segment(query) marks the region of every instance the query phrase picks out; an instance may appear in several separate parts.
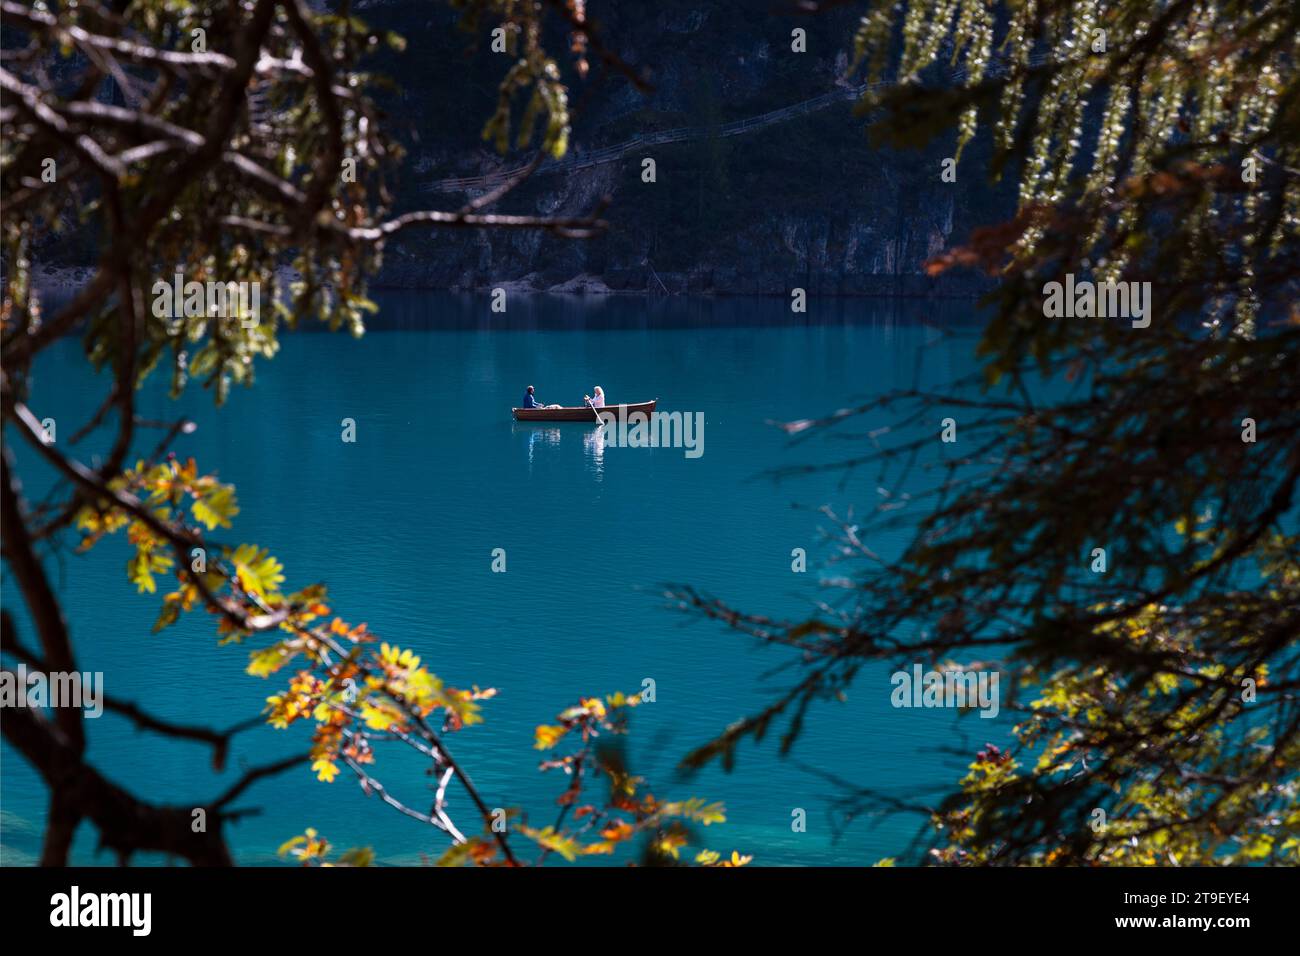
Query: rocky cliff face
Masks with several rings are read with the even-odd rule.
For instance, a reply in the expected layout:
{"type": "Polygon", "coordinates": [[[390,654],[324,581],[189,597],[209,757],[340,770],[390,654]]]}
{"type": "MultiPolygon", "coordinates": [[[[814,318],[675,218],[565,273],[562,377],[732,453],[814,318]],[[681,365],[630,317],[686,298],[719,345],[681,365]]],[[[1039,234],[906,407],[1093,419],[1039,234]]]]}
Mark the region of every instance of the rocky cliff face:
{"type": "MultiPolygon", "coordinates": [[[[859,10],[836,6],[817,16],[789,16],[768,0],[659,0],[647,4],[589,0],[588,12],[614,50],[650,78],[648,94],[594,60],[590,78],[580,82],[563,58],[568,39],[560,32],[547,45],[564,63],[576,116],[567,163],[579,168],[541,171],[491,209],[503,213],[582,214],[607,197],[610,230],[594,240],[570,240],[528,231],[442,230],[403,235],[387,248],[378,287],[469,289],[504,287],[580,292],[787,294],[798,286],[813,295],[974,295],[989,284],[972,273],[926,277],[924,261],[980,224],[1002,221],[1013,211],[1013,191],[986,183],[986,145],[978,140],[966,149],[956,183],[941,182],[941,160],[952,152],[951,140],[917,152],[893,152],[870,147],[844,72],[859,10]],[[806,53],[792,50],[792,29],[806,30],[806,53]],[[655,160],[654,182],[643,180],[644,160],[655,160]]],[[[528,150],[500,156],[481,139],[482,124],[493,111],[507,57],[491,52],[486,36],[466,33],[447,4],[416,0],[355,0],[353,10],[372,26],[397,32],[407,40],[405,53],[382,52],[373,71],[394,81],[384,105],[390,130],[406,145],[397,209],[457,209],[484,188],[437,189],[438,182],[518,167],[532,158],[528,150]]],[[[66,285],[64,273],[95,260],[94,237],[79,231],[39,250],[38,281],[66,285]]]]}
{"type": "MultiPolygon", "coordinates": [[[[654,90],[644,95],[613,73],[575,84],[571,99],[579,108],[570,154],[579,160],[616,144],[634,143],[616,160],[554,173],[540,172],[496,207],[499,212],[580,214],[609,196],[609,234],[578,242],[533,233],[441,232],[390,245],[379,285],[465,289],[504,286],[559,290],[780,294],[801,286],[811,294],[970,295],[986,287],[975,275],[924,276],[923,261],[979,224],[1001,220],[1013,209],[1010,188],[988,186],[983,171],[984,143],[967,148],[955,184],[940,181],[941,160],[951,153],[951,142],[907,154],[871,148],[843,78],[857,13],[838,8],[814,17],[786,17],[763,3],[663,1],[642,5],[595,0],[588,7],[614,49],[649,74],[654,90]],[[653,143],[669,130],[696,130],[681,142],[653,143]],[[791,30],[807,30],[807,52],[793,52],[791,30]],[[655,160],[655,182],[643,181],[643,159],[655,160]],[[739,121],[753,121],[745,131],[726,135],[739,121]]],[[[372,24],[398,31],[409,41],[406,52],[383,63],[404,91],[389,105],[410,152],[402,188],[402,208],[455,208],[484,190],[433,191],[434,182],[517,166],[530,157],[526,151],[500,158],[477,135],[491,108],[504,59],[456,28],[453,16],[421,0],[372,0],[359,13],[372,24]]]]}

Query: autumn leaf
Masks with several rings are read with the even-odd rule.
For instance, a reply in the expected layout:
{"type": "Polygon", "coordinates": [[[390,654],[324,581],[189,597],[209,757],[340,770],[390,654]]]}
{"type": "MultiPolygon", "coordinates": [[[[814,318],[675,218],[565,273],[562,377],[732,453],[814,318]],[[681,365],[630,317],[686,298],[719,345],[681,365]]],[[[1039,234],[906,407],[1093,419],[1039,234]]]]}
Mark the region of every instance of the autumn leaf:
{"type": "Polygon", "coordinates": [[[285,642],[278,642],[267,647],[250,652],[250,661],[246,669],[247,673],[253,676],[266,677],[277,671],[295,657],[298,651],[289,647],[285,642]]]}
{"type": "Polygon", "coordinates": [[[191,507],[194,517],[205,525],[208,530],[213,530],[218,527],[229,528],[233,517],[239,513],[234,487],[230,485],[216,485],[212,491],[201,497],[196,497],[191,507]]]}
{"type": "Polygon", "coordinates": [[[655,842],[655,848],[660,852],[675,859],[680,859],[680,849],[688,843],[686,833],[675,830],[661,834],[655,842]]]}
{"type": "Polygon", "coordinates": [[[234,565],[238,582],[245,592],[256,595],[266,600],[275,601],[281,599],[277,589],[284,582],[283,565],[265,550],[250,544],[241,544],[233,553],[227,552],[227,557],[234,565]]]}
{"type": "Polygon", "coordinates": [[[601,835],[604,839],[615,842],[620,842],[629,839],[634,835],[635,831],[634,827],[626,821],[617,819],[614,823],[602,830],[601,835]]]}
{"type": "Polygon", "coordinates": [[[666,816],[688,819],[706,826],[716,823],[725,822],[725,805],[720,802],[708,803],[702,798],[695,797],[682,802],[669,802],[662,805],[662,813],[666,816]]]}
{"type": "Polygon", "coordinates": [[[370,729],[380,731],[385,731],[398,726],[402,723],[402,713],[395,707],[385,703],[373,703],[369,700],[362,700],[360,707],[360,712],[363,720],[370,729]]]}
{"type": "Polygon", "coordinates": [[[153,553],[149,550],[142,548],[128,562],[128,578],[137,585],[139,593],[156,593],[157,586],[154,574],[167,572],[172,566],[174,562],[169,556],[153,553]]]}
{"type": "Polygon", "coordinates": [[[535,749],[542,750],[552,749],[567,732],[567,728],[559,725],[537,725],[535,732],[535,749]]]}
{"type": "Polygon", "coordinates": [[[539,830],[524,826],[520,826],[520,832],[543,848],[557,853],[569,862],[573,862],[583,849],[573,838],[557,831],[551,825],[539,830]]]}

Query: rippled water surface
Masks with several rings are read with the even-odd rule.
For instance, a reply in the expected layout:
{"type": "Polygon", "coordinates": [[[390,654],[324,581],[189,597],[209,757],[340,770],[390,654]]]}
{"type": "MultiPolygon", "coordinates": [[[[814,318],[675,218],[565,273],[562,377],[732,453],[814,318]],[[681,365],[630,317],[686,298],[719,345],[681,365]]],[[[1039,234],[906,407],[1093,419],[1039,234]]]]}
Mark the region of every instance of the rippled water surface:
{"type": "MultiPolygon", "coordinates": [[[[581,696],[656,683],[657,702],[636,711],[630,746],[632,765],[659,796],[703,795],[726,802],[730,822],[701,833],[716,850],[742,849],[764,864],[863,864],[901,852],[917,829],[918,817],[861,818],[832,840],[834,785],[813,770],[902,795],[930,794],[960,777],[964,761],[942,748],[976,749],[1002,722],[890,708],[888,668],[868,671],[842,704],[816,707],[791,758],[778,759],[774,740],[742,747],[734,773],[711,768],[686,781],[673,770],[682,755],[787,686],[786,653],[664,608],[662,583],[690,583],[747,610],[802,614],[817,597],[825,520],[815,509],[878,501],[873,477],[816,473],[777,483],[761,476],[769,468],[827,461],[863,450],[861,438],[792,445],[766,421],[813,417],[898,386],[945,386],[974,370],[975,333],[968,306],[862,301],[812,303],[812,317],[792,316],[782,300],[512,299],[505,316],[490,314],[486,299],[392,293],[364,339],[321,333],[284,335],[281,354],[217,411],[199,388],[172,403],[160,375],[140,398],[140,415],[162,419],[186,412],[200,423],[176,448],[237,486],[241,512],[222,543],[262,543],[285,563],[290,588],[323,580],[338,614],[416,652],[450,684],[497,687],[482,724],[449,739],[491,806],[523,806],[537,825],[550,821],[564,781],[537,771],[532,729],[581,696]],[[575,404],[598,383],[612,402],[659,398],[660,409],[705,413],[704,455],[689,460],[680,449],[613,449],[585,425],[513,425],[509,411],[529,383],[544,402],[575,404]],[[808,549],[809,574],[791,573],[791,550],[808,549]],[[808,810],[808,833],[791,832],[793,808],[808,810]],[[357,421],[357,442],[339,440],[343,418],[357,421]],[[507,573],[490,571],[495,548],[506,549],[507,573]]],[[[66,607],[82,669],[104,672],[109,691],[180,721],[224,726],[255,713],[283,681],[245,676],[246,648],[217,646],[210,617],[198,613],[161,635],[150,634],[159,603],[125,581],[125,544],[111,540],[84,557],[68,552],[48,563],[66,607]]],[[[371,845],[383,862],[412,863],[445,847],[438,835],[363,795],[346,773],[327,786],[302,769],[255,785],[239,804],[263,808],[230,831],[240,863],[270,863],[280,842],[312,825],[338,846],[371,845]]],[[[89,723],[90,756],[110,776],[155,802],[191,806],[227,788],[240,768],[304,747],[307,730],[256,729],[238,737],[229,768],[217,774],[207,749],[138,732],[117,716],[89,723]]],[[[109,383],[89,371],[73,338],[50,348],[38,368],[39,415],[77,426],[97,406],[109,383]]],[[[20,865],[38,857],[47,792],[20,755],[6,744],[3,753],[3,862],[20,865]]],[[[424,809],[430,798],[423,763],[385,749],[377,771],[393,791],[424,809]]],[[[50,481],[26,448],[18,448],[20,469],[33,496],[50,481]]],[[[74,852],[76,862],[113,862],[94,853],[94,831],[83,825],[74,852]]],[[[5,607],[14,607],[24,639],[33,640],[12,582],[5,579],[5,607]]],[[[467,800],[454,792],[451,808],[469,827],[467,800]]],[[[878,552],[896,551],[900,539],[869,542],[878,552]]],[[[89,440],[74,449],[83,458],[95,452],[89,440]]]]}

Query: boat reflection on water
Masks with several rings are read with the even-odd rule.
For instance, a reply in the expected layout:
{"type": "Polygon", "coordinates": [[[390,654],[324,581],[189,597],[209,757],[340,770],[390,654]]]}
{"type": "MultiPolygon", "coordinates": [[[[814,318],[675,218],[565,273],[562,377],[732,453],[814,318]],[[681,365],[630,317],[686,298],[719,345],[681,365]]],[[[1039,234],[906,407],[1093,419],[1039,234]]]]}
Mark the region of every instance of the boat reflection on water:
{"type": "MultiPolygon", "coordinates": [[[[529,468],[534,464],[536,452],[539,446],[559,446],[563,429],[555,425],[532,424],[517,422],[512,425],[512,433],[525,435],[527,444],[529,468]]],[[[582,443],[593,473],[599,480],[603,475],[603,458],[605,450],[605,430],[602,426],[593,426],[581,429],[582,443]]]]}
{"type": "Polygon", "coordinates": [[[522,433],[526,436],[528,452],[528,461],[530,468],[534,461],[535,450],[538,444],[547,445],[559,445],[561,436],[561,428],[554,426],[522,425],[514,424],[511,432],[522,433]]]}
{"type": "Polygon", "coordinates": [[[598,481],[603,478],[603,459],[605,448],[605,426],[584,430],[583,435],[584,450],[590,458],[593,471],[598,481]]]}

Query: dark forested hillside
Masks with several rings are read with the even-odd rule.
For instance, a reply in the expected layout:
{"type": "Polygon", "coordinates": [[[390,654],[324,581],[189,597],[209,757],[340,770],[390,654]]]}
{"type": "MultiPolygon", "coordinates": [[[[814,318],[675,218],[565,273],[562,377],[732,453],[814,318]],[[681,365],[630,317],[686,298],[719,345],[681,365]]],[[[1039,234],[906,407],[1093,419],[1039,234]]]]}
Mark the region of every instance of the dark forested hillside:
{"type": "MultiPolygon", "coordinates": [[[[553,213],[583,209],[608,194],[611,230],[603,237],[579,243],[537,233],[472,233],[411,237],[389,247],[379,282],[386,285],[469,288],[521,282],[532,288],[583,288],[657,292],[782,293],[796,285],[821,294],[973,293],[973,276],[926,279],[920,265],[952,237],[1010,213],[1010,189],[988,190],[979,160],[982,143],[973,145],[956,184],[939,181],[943,148],[908,154],[870,148],[844,79],[857,14],[845,7],[811,17],[791,16],[760,2],[620,4],[600,1],[588,6],[613,49],[647,76],[651,88],[645,93],[594,59],[586,82],[574,78],[571,104],[576,110],[570,158],[672,128],[713,129],[843,91],[845,95],[739,135],[704,134],[683,142],[632,148],[622,159],[573,171],[540,172],[503,202],[501,211],[553,213]],[[807,31],[807,53],[792,52],[791,33],[797,27],[807,31]],[[642,182],[642,159],[656,160],[656,182],[642,182]]],[[[433,205],[452,209],[481,192],[432,191],[434,182],[521,165],[532,155],[515,151],[503,158],[480,136],[484,120],[492,113],[507,57],[490,51],[486,23],[476,35],[458,28],[454,15],[419,0],[372,0],[357,12],[368,22],[403,34],[408,48],[380,60],[403,92],[390,103],[395,129],[409,148],[401,184],[404,208],[433,205]]]]}
{"type": "MultiPolygon", "coordinates": [[[[630,4],[595,0],[587,8],[610,49],[646,79],[645,91],[592,55],[589,77],[576,76],[562,33],[546,39],[569,86],[574,119],[566,162],[580,168],[542,169],[493,208],[497,212],[554,214],[587,209],[607,196],[609,231],[593,240],[575,241],[536,231],[471,230],[405,235],[389,243],[375,285],[392,287],[469,289],[507,285],[543,290],[786,294],[794,286],[822,295],[972,294],[984,287],[972,273],[925,277],[923,261],[977,225],[1007,218],[1015,205],[1009,182],[988,188],[985,142],[968,146],[956,184],[940,181],[941,160],[953,152],[951,139],[921,152],[898,152],[869,146],[848,70],[851,44],[860,11],[845,6],[802,17],[780,3],[682,0],[630,4]],[[673,143],[636,144],[611,162],[610,147],[684,128],[694,133],[673,143]],[[806,52],[792,51],[792,30],[806,30],[806,52]],[[642,163],[655,160],[655,182],[643,182],[642,163]],[[604,162],[586,164],[583,159],[602,150],[604,162]],[[732,126],[748,121],[754,126],[728,135],[732,126]]],[[[511,57],[490,50],[490,21],[471,28],[447,7],[418,0],[360,0],[351,11],[371,26],[403,36],[404,51],[383,50],[369,60],[376,74],[389,80],[388,129],[407,149],[396,183],[399,209],[457,209],[485,188],[449,189],[439,182],[517,168],[533,158],[525,149],[502,155],[481,136],[511,57]]],[[[66,231],[34,251],[38,281],[53,281],[69,266],[90,265],[94,239],[68,222],[66,231]]]]}

